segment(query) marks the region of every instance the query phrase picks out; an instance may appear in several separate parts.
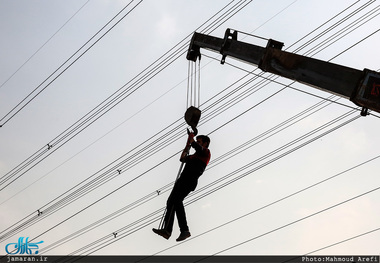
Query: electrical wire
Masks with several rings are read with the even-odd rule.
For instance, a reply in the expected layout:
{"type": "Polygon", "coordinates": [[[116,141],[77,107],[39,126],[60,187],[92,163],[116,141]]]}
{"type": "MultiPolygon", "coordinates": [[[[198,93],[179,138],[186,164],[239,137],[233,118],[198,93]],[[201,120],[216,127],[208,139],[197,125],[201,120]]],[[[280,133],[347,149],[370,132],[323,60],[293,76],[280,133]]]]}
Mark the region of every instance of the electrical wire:
{"type": "Polygon", "coordinates": [[[346,52],[352,48],[356,46],[365,40],[366,40],[374,35],[380,31],[380,28],[376,30],[367,36],[355,43],[341,52],[332,58],[333,59],[334,59],[342,54],[346,52]]]}
{"type": "MultiPolygon", "coordinates": [[[[305,43],[293,51],[295,53],[299,52],[301,50],[310,44],[310,43],[315,41],[319,39],[335,28],[363,10],[368,7],[372,4],[376,2],[376,0],[370,0],[364,4],[339,20],[320,33],[313,37],[305,43]]],[[[311,36],[311,34],[315,33],[320,29],[327,25],[335,19],[351,8],[355,5],[361,1],[359,0],[349,6],[335,15],[319,26],[301,38],[301,40],[293,44],[288,47],[288,49],[292,47],[296,44],[310,36],[311,36]]],[[[304,53],[304,55],[306,54],[308,53],[304,53]]]]}
{"type": "MultiPolygon", "coordinates": [[[[212,189],[197,196],[190,200],[190,198],[221,182],[221,179],[211,183],[208,185],[197,190],[188,196],[184,205],[186,206],[195,202],[237,181],[274,162],[299,149],[346,125],[359,118],[361,116],[356,116],[318,135],[278,156],[274,157],[266,162],[256,167],[252,168],[222,184],[213,188],[212,189]]],[[[156,215],[160,213],[165,208],[161,208],[129,225],[115,231],[113,232],[121,235],[124,231],[129,230],[124,235],[120,236],[117,240],[123,238],[148,225],[157,220],[156,215]],[[130,230],[128,229],[144,221],[145,220],[150,220],[130,230]]],[[[69,254],[70,255],[74,255],[78,253],[85,254],[91,254],[117,241],[111,236],[107,235],[69,254]],[[88,249],[95,244],[97,246],[92,251],[88,249]]],[[[244,169],[239,169],[223,177],[224,180],[234,175],[255,164],[259,163],[259,161],[255,161],[244,167],[244,169]]],[[[305,138],[317,132],[317,131],[302,136],[298,139],[305,138]]],[[[274,153],[268,153],[266,158],[272,157],[274,153]]],[[[295,143],[288,143],[287,147],[293,146],[295,143]]],[[[278,148],[279,151],[285,149],[285,146],[278,148]]]]}
{"type": "Polygon", "coordinates": [[[244,241],[217,252],[218,253],[216,253],[212,255],[217,255],[242,245],[267,235],[278,231],[295,224],[315,216],[347,203],[372,193],[379,190],[380,188],[380,187],[377,187],[363,193],[350,198],[321,210],[304,217],[301,218],[279,227],[275,229],[271,230],[260,235],[256,236],[244,241]]]}
{"type": "MultiPolygon", "coordinates": [[[[78,13],[88,4],[90,0],[88,0],[69,18],[58,30],[33,53],[20,67],[18,67],[16,71],[12,74],[0,85],[0,89],[22,69],[38,52],[43,49],[43,47],[47,45],[50,41],[51,40],[66,26],[78,13]]],[[[1,123],[1,119],[0,121],[1,123]]],[[[0,126],[1,128],[1,124],[0,126]]]]}
{"type": "MultiPolygon", "coordinates": [[[[88,113],[47,144],[49,146],[42,148],[26,160],[11,171],[6,174],[3,178],[6,177],[0,184],[4,184],[6,180],[10,181],[10,178],[15,177],[12,181],[4,186],[0,191],[19,178],[73,138],[87,128],[105,114],[116,106],[155,76],[171,64],[185,53],[188,41],[192,34],[190,34],[149,66],[128,82],[88,113]],[[21,173],[20,175],[16,176],[17,173],[21,173]]],[[[225,20],[220,22],[220,16],[215,19],[220,24],[225,22],[237,12],[236,9],[241,10],[241,6],[234,5],[232,8],[236,12],[231,15],[231,11],[227,11],[221,14],[225,20]],[[230,17],[225,18],[226,14],[230,14],[230,17]]],[[[216,15],[223,12],[233,1],[232,1],[214,15],[212,18],[216,17],[216,15]]],[[[195,30],[200,29],[209,23],[211,19],[210,18],[195,30]]],[[[239,3],[245,6],[251,1],[246,2],[242,1],[239,3]]]]}
{"type": "MultiPolygon", "coordinates": [[[[265,205],[251,211],[235,218],[217,226],[202,233],[192,237],[189,239],[185,240],[185,242],[192,241],[192,240],[210,233],[221,228],[237,221],[260,211],[267,208],[300,194],[315,187],[325,183],[340,176],[345,174],[376,160],[380,158],[380,154],[374,157],[349,168],[345,170],[327,178],[310,185],[283,197],[265,205]]],[[[183,243],[180,243],[175,245],[168,247],[153,254],[153,255],[157,255],[162,253],[175,247],[183,243]]],[[[321,250],[317,250],[305,254],[311,254],[321,250]]]]}
{"type": "MultiPolygon", "coordinates": [[[[53,153],[87,128],[96,121],[132,94],[138,89],[184,54],[187,50],[186,48],[188,41],[192,34],[190,34],[182,40],[158,59],[152,63],[148,67],[133,78],[93,109],[47,144],[31,156],[2,177],[0,180],[0,186],[9,181],[6,185],[0,188],[0,191],[12,183],[53,153]]],[[[230,14],[232,11],[224,11],[233,1],[230,2],[213,16],[196,29],[197,30],[205,26],[210,22],[214,24],[216,20],[219,24],[226,21],[230,18],[225,18],[226,14],[230,14]],[[220,22],[221,18],[216,16],[220,13],[223,13],[221,15],[224,19],[224,21],[220,22]],[[215,21],[210,20],[215,17],[216,17],[215,21]]],[[[236,14],[236,9],[242,7],[234,5],[233,10],[236,14]]],[[[247,4],[251,1],[245,3],[241,0],[240,4],[247,4]]]]}
{"type": "MultiPolygon", "coordinates": [[[[100,245],[97,240],[96,242],[90,243],[93,244],[97,244],[96,250],[94,251],[88,253],[92,253],[93,253],[98,250],[106,246],[107,244],[105,243],[100,245]]],[[[132,233],[133,233],[139,229],[140,229],[145,226],[140,226],[137,228],[133,229],[133,232],[129,232],[129,234],[128,235],[132,233]]],[[[378,190],[378,188],[375,188],[377,189],[372,190],[369,192],[364,193],[363,195],[367,194],[373,191],[378,190]]],[[[90,247],[91,246],[87,246],[85,247],[86,249],[90,247]]],[[[112,243],[117,241],[115,240],[113,241],[112,242],[112,243]]],[[[358,197],[353,197],[356,198],[358,197]]],[[[332,207],[328,208],[329,209],[332,207]]],[[[358,118],[357,116],[356,118],[358,118]]],[[[319,211],[318,213],[320,213],[319,211]]],[[[303,220],[302,218],[301,220],[303,220]]],[[[76,252],[78,252],[77,250],[76,252]]],[[[89,252],[85,252],[87,253],[89,252]]]]}
{"type": "Polygon", "coordinates": [[[351,237],[329,245],[313,251],[306,254],[306,255],[318,252],[334,246],[339,245],[346,242],[350,241],[357,238],[362,237],[366,235],[371,234],[375,232],[380,230],[380,227],[379,227],[363,233],[351,237]]]}
{"type": "MultiPolygon", "coordinates": [[[[225,154],[211,161],[207,168],[209,170],[219,164],[248,149],[267,139],[275,134],[276,129],[281,128],[277,133],[289,127],[311,115],[327,106],[324,100],[314,105],[308,109],[296,115],[264,133],[245,143],[239,146],[225,154]],[[238,152],[241,148],[245,148],[245,149],[238,152]],[[265,139],[260,137],[268,136],[265,139]],[[281,127],[286,124],[288,125],[285,127],[281,127]],[[258,142],[256,142],[258,139],[262,139],[258,142]],[[272,135],[267,136],[270,132],[272,135]],[[308,114],[307,116],[301,116],[306,114],[308,114]],[[255,145],[251,143],[255,142],[255,145]]],[[[67,242],[67,239],[71,239],[79,234],[83,234],[89,231],[88,227],[89,228],[93,228],[94,224],[98,226],[105,223],[109,221],[108,217],[120,216],[120,215],[130,211],[131,210],[125,210],[131,208],[132,204],[131,204],[122,209],[118,210],[117,212],[107,216],[93,224],[85,228],[70,235],[62,240],[58,241],[47,247],[44,249],[50,248],[50,247],[62,242],[67,242]]],[[[162,194],[170,190],[169,187],[175,183],[173,182],[157,190],[157,192],[153,192],[142,198],[139,200],[146,202],[146,198],[150,200],[156,197],[157,193],[162,194]]],[[[140,201],[135,201],[132,205],[138,204],[140,205],[140,201]]]]}
{"type": "MultiPolygon", "coordinates": [[[[0,186],[6,184],[0,190],[1,191],[23,175],[28,171],[34,167],[47,157],[42,158],[42,156],[48,152],[52,153],[62,146],[59,146],[51,152],[50,149],[62,140],[66,138],[74,132],[75,130],[68,133],[62,138],[56,142],[53,142],[55,139],[47,144],[47,147],[42,147],[30,157],[24,161],[16,167],[2,177],[0,179],[0,186]],[[33,164],[33,162],[37,161],[40,157],[43,159],[37,162],[38,163],[33,164]],[[23,172],[19,175],[15,176],[20,172],[25,169],[27,170],[23,172]],[[28,168],[28,166],[32,166],[28,168]]],[[[64,70],[66,70],[72,65],[91,48],[112,29],[123,19],[135,9],[142,1],[142,0],[130,10],[115,24],[109,29],[97,40],[88,48],[76,59],[64,70]]],[[[87,42],[81,47],[84,47],[93,38],[125,9],[134,1],[132,1],[127,5],[112,19],[100,30],[87,42]]],[[[51,81],[49,83],[44,89],[60,76],[64,72],[63,70],[60,74],[51,81]]],[[[58,68],[55,72],[50,75],[40,86],[57,71],[61,68],[58,68]]],[[[70,57],[67,61],[69,61],[80,49],[70,57]]],[[[33,96],[32,100],[33,99],[44,90],[41,90],[37,95],[33,96]]],[[[62,67],[66,62],[61,65],[62,67]]],[[[22,109],[20,109],[16,112],[18,112],[22,109]]],[[[4,119],[3,117],[0,121],[4,119]]],[[[39,87],[35,88],[38,89],[39,87]]]]}
{"type": "MultiPolygon", "coordinates": [[[[24,223],[20,226],[23,227],[36,219],[40,219],[46,216],[48,211],[54,209],[59,205],[60,205],[68,200],[73,200],[79,192],[79,194],[90,185],[87,183],[81,188],[76,192],[77,194],[72,194],[71,192],[69,196],[64,199],[63,199],[48,209],[39,208],[40,211],[45,211],[40,217],[34,213],[28,214],[30,215],[26,217],[21,220],[17,223],[13,225],[13,226],[19,223],[26,220],[25,224],[24,223]],[[29,217],[30,218],[31,216],[31,219],[25,220],[29,217]]],[[[181,134],[181,131],[178,130],[178,126],[172,129],[172,130],[168,132],[168,134],[173,133],[174,130],[178,133],[176,134],[181,134]]],[[[116,169],[113,169],[116,167],[109,169],[107,172],[111,171],[115,173],[116,173],[116,169]]],[[[140,150],[140,152],[151,146],[154,143],[151,143],[151,144],[147,146],[142,150],[140,150]]],[[[155,141],[159,141],[167,135],[164,135],[160,138],[155,141]]],[[[69,192],[74,188],[73,186],[73,188],[58,197],[60,197],[65,194],[69,192]]],[[[112,163],[112,164],[121,159],[121,157],[112,163]]],[[[103,170],[106,168],[108,168],[111,164],[102,169],[103,170]]],[[[83,183],[89,179],[88,177],[86,180],[81,182],[83,183]]],[[[217,12],[220,13],[224,8],[217,12]]],[[[53,150],[57,150],[56,146],[53,150]]],[[[96,184],[100,185],[102,182],[98,183],[96,184]]],[[[59,198],[57,198],[52,201],[54,201],[59,198]]],[[[137,148],[137,147],[132,150],[132,151],[137,148]]],[[[126,155],[122,156],[123,157],[126,155]]],[[[51,203],[50,201],[49,204],[51,203]]]]}
{"type": "MultiPolygon", "coordinates": [[[[52,148],[53,144],[49,143],[48,143],[48,146],[50,145],[52,148]]],[[[39,155],[38,155],[37,158],[41,156],[39,155]]],[[[18,178],[17,176],[16,180],[18,178]]],[[[76,133],[76,135],[77,135],[77,134],[76,133]]],[[[48,148],[49,148],[50,147],[48,147],[48,148]]],[[[34,161],[34,160],[33,159],[33,161],[34,161]]],[[[29,163],[28,162],[28,164],[29,164],[29,163]]],[[[33,167],[34,167],[34,166],[33,165],[33,167]]]]}
{"type": "Polygon", "coordinates": [[[141,0],[124,15],[113,25],[87,48],[76,58],[50,81],[49,80],[56,73],[68,63],[73,58],[78,54],[81,49],[85,48],[87,44],[91,41],[107,26],[133,2],[135,0],[132,0],[115,16],[104,26],[79,49],[71,56],[64,63],[52,73],[38,86],[4,116],[0,120],[0,127],[2,127],[8,122],[22,110],[39,95],[67,70],[75,63],[96,44],[107,34],[128,15],[143,1],[141,0]],[[40,89],[46,81],[49,81],[42,89],[40,89]],[[37,93],[33,95],[36,91],[37,93]],[[31,98],[28,100],[29,96],[31,98]],[[39,88],[40,90],[37,92],[39,88]]]}
{"type": "Polygon", "coordinates": [[[319,49],[318,51],[314,50],[309,52],[310,55],[313,51],[314,51],[313,56],[324,50],[336,42],[340,39],[351,33],[378,16],[380,13],[380,5],[374,9],[368,12],[346,26],[338,32],[326,39],[320,44],[319,49]],[[368,17],[372,15],[374,15],[372,17],[368,18],[368,17]],[[337,37],[337,40],[333,40],[336,39],[337,37]]]}

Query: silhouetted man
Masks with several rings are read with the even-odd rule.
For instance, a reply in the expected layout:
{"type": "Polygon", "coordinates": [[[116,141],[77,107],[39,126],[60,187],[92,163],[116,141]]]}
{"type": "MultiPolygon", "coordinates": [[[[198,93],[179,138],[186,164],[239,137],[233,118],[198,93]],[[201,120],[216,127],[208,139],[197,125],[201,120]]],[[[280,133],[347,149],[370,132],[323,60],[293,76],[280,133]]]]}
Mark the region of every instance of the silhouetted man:
{"type": "Polygon", "coordinates": [[[202,135],[197,136],[194,142],[194,134],[190,133],[188,137],[187,144],[181,155],[180,161],[185,163],[185,166],[178,180],[177,180],[167,201],[166,213],[164,219],[164,225],[162,229],[153,229],[153,232],[167,239],[171,236],[174,220],[174,215],[176,215],[181,233],[180,235],[175,241],[181,241],[191,236],[187,223],[185,211],[183,204],[183,200],[190,192],[195,190],[198,182],[198,178],[202,175],[210,159],[211,155],[209,149],[210,140],[208,136],[202,135]],[[187,155],[191,147],[195,149],[195,153],[191,155],[187,155]]]}

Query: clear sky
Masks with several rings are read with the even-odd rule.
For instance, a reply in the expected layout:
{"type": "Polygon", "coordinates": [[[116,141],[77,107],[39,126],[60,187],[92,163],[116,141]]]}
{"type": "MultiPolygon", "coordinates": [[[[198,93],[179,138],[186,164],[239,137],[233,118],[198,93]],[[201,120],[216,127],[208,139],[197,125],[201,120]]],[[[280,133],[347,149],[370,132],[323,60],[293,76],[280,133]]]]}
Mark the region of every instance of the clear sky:
{"type": "Polygon", "coordinates": [[[379,41],[380,10],[378,1],[331,0],[179,1],[93,1],[79,0],[51,1],[1,0],[0,5],[0,179],[0,254],[5,254],[5,245],[17,242],[19,237],[29,237],[32,242],[45,241],[39,246],[41,254],[148,255],[250,255],[353,254],[380,255],[380,206],[379,146],[380,112],[360,118],[360,110],[350,101],[313,88],[262,72],[254,66],[228,57],[224,65],[220,65],[221,54],[204,50],[200,66],[200,107],[202,115],[198,128],[200,134],[210,135],[212,159],[208,168],[200,179],[197,190],[185,200],[188,220],[192,237],[181,243],[174,241],[180,231],[175,223],[172,239],[166,240],[154,234],[150,229],[157,227],[171,187],[180,166],[179,155],[186,141],[186,126],[182,117],[187,107],[188,63],[185,56],[192,33],[196,31],[222,38],[226,29],[230,28],[250,34],[238,33],[238,40],[265,47],[266,41],[251,35],[283,41],[285,50],[358,69],[380,70],[379,41]]]}

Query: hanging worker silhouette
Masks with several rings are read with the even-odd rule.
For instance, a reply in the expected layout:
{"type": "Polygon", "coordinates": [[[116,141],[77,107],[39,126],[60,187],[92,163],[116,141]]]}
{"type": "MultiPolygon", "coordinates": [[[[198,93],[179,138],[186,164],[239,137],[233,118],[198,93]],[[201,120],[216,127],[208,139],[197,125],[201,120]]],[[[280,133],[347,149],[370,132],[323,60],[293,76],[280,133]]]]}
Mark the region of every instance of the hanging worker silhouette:
{"type": "Polygon", "coordinates": [[[211,155],[209,150],[210,138],[205,135],[198,135],[194,141],[195,133],[188,131],[188,137],[186,145],[180,157],[180,161],[185,164],[184,169],[176,181],[167,202],[166,212],[164,215],[162,228],[157,229],[153,228],[153,232],[169,240],[173,229],[174,219],[175,214],[177,217],[178,223],[180,230],[180,234],[176,241],[181,241],[191,236],[187,223],[185,209],[184,210],[183,200],[190,192],[195,190],[198,182],[198,178],[202,175],[210,159],[211,155]],[[195,150],[194,154],[188,155],[190,148],[195,150]]]}

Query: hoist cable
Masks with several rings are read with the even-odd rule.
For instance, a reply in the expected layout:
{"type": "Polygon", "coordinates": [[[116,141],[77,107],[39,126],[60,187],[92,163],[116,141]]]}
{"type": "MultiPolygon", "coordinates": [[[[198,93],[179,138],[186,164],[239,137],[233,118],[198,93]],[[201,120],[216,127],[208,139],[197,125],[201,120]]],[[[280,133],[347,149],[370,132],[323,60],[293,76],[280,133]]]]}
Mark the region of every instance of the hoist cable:
{"type": "MultiPolygon", "coordinates": [[[[328,123],[315,130],[312,134],[310,131],[310,133],[303,136],[298,139],[288,143],[287,145],[280,148],[275,151],[272,152],[267,154],[266,157],[267,158],[272,156],[277,152],[295,144],[296,142],[309,136],[317,132],[326,127],[328,127],[325,125],[330,125],[334,123],[334,121],[330,121],[330,123],[328,123]]],[[[360,117],[361,116],[356,116],[350,120],[334,128],[329,131],[324,133],[316,138],[313,139],[295,148],[297,149],[304,146],[313,141],[319,139],[319,138],[324,136],[330,132],[343,126],[360,117]]],[[[221,187],[218,188],[218,190],[227,185],[253,172],[251,171],[253,170],[246,172],[243,176],[239,176],[236,180],[236,178],[226,183],[221,187]]],[[[245,169],[253,164],[256,164],[262,160],[264,159],[262,158],[254,162],[252,162],[244,167],[239,169],[238,172],[239,172],[245,169]]],[[[237,173],[237,171],[233,172],[235,173],[232,173],[228,176],[222,178],[211,184],[209,185],[213,185],[220,182],[233,175],[237,173]]],[[[208,185],[196,191],[190,195],[189,196],[189,197],[211,186],[208,185]]],[[[294,148],[292,151],[288,151],[287,153],[282,155],[278,158],[281,158],[289,153],[294,151],[294,148]]],[[[342,115],[342,117],[338,118],[335,122],[339,119],[344,118],[345,115],[342,115]]],[[[259,167],[262,168],[263,166],[259,167]]],[[[352,111],[351,114],[353,113],[352,111]]],[[[268,164],[267,162],[266,165],[268,164]]]]}
{"type": "MultiPolygon", "coordinates": [[[[222,156],[211,161],[207,169],[208,170],[214,167],[215,163],[219,164],[221,159],[228,157],[228,155],[230,155],[235,152],[240,148],[245,147],[246,147],[247,150],[247,145],[252,144],[252,141],[256,140],[262,136],[259,135],[251,141],[237,147],[232,151],[226,154],[222,155],[222,156]]],[[[314,112],[308,114],[310,115],[321,109],[314,109],[321,105],[325,103],[325,101],[322,101],[311,107],[307,110],[304,111],[304,114],[308,113],[309,111],[314,110],[314,112]]],[[[172,183],[166,185],[158,190],[159,193],[163,193],[169,191],[168,187],[173,185],[173,181],[172,183]]],[[[294,120],[298,117],[302,116],[302,114],[297,114],[299,115],[294,116],[284,123],[289,123],[289,122],[294,120]]],[[[280,125],[277,125],[277,127],[272,128],[262,135],[263,136],[269,133],[269,132],[273,132],[275,129],[280,127],[280,125]]],[[[155,192],[154,192],[139,200],[144,200],[151,197],[155,195],[155,192]]],[[[280,130],[282,130],[288,127],[305,118],[304,116],[303,118],[293,123],[282,129],[280,130]]],[[[262,141],[269,138],[270,136],[261,140],[262,141]]],[[[73,236],[71,234],[69,237],[68,237],[64,239],[70,238],[73,236]]],[[[87,231],[87,229],[84,229],[80,232],[87,231]]],[[[128,208],[131,206],[129,205],[126,207],[128,208]]],[[[104,218],[102,221],[106,220],[106,218],[104,218]]],[[[132,204],[135,204],[139,202],[136,202],[132,204]]],[[[124,214],[124,209],[122,210],[124,214]]],[[[75,234],[73,235],[77,234],[79,233],[73,233],[75,234]]],[[[249,146],[252,147],[253,145],[249,146]]],[[[56,245],[55,242],[54,245],[56,245]]]]}
{"type": "MultiPolygon", "coordinates": [[[[15,178],[11,183],[23,175],[40,162],[40,161],[28,169],[27,168],[28,166],[40,158],[52,148],[52,147],[57,148],[59,143],[64,142],[58,147],[60,147],[69,141],[97,120],[131,94],[149,80],[155,76],[174,61],[180,57],[186,52],[187,40],[192,34],[189,34],[175,46],[155,61],[143,71],[136,76],[92,110],[64,131],[54,139],[48,143],[48,147],[43,147],[30,157],[4,176],[9,176],[5,179],[10,180],[9,178],[13,177],[24,169],[27,169],[20,175],[15,178]],[[99,116],[89,124],[73,135],[72,134],[83,126],[97,115],[107,109],[101,116],[99,116]],[[129,85],[129,89],[123,92],[122,90],[129,85]],[[136,88],[128,94],[127,94],[132,88],[136,88]],[[181,47],[181,43],[183,43],[181,47]]],[[[197,30],[207,24],[211,19],[215,17],[230,5],[232,1],[225,6],[209,19],[196,29],[197,30]]],[[[41,161],[47,157],[46,155],[41,161]]],[[[5,188],[4,186],[0,191],[5,188]]],[[[50,152],[49,156],[53,152],[50,152]]],[[[6,185],[9,186],[10,183],[6,185]]]]}
{"type": "Polygon", "coordinates": [[[198,69],[199,67],[198,76],[198,108],[200,107],[201,103],[201,65],[200,63],[201,59],[199,56],[198,62],[199,64],[198,69]]]}
{"type": "MultiPolygon", "coordinates": [[[[247,145],[251,144],[250,148],[254,145],[251,143],[270,133],[272,133],[271,137],[275,134],[274,131],[279,128],[283,125],[288,124],[288,125],[277,132],[281,131],[291,126],[314,113],[322,109],[328,105],[323,106],[323,104],[326,104],[326,101],[321,101],[308,109],[292,117],[280,124],[270,129],[266,132],[262,134],[257,136],[253,139],[237,147],[233,150],[217,158],[212,160],[206,169],[208,170],[219,164],[221,160],[226,159],[230,155],[234,152],[234,157],[239,149],[244,147],[248,149],[247,145]],[[302,117],[302,115],[308,113],[307,116],[302,117]],[[322,105],[323,108],[317,108],[322,105]],[[308,112],[313,111],[312,114],[308,112]],[[295,119],[300,118],[299,121],[295,119]],[[294,123],[289,124],[291,121],[294,123]]],[[[158,194],[164,193],[169,191],[168,187],[172,186],[173,182],[166,185],[157,190],[158,194]]],[[[139,200],[144,200],[147,198],[154,198],[157,192],[154,192],[139,200]]],[[[124,210],[132,205],[128,205],[125,209],[121,209],[109,216],[112,216],[121,212],[127,212],[124,210]]],[[[77,235],[77,232],[71,235],[70,235],[64,239],[72,238],[72,235],[77,235]]],[[[99,220],[95,223],[101,223],[98,221],[105,221],[108,216],[101,220],[99,220]]],[[[82,232],[85,231],[87,232],[89,230],[86,228],[80,231],[82,232]]],[[[261,142],[264,140],[269,138],[269,136],[259,141],[261,142]]],[[[137,201],[132,204],[136,204],[139,202],[137,201]]],[[[55,242],[52,246],[56,245],[55,242]]],[[[260,142],[256,142],[256,144],[260,142]]],[[[62,242],[64,241],[59,241],[62,242]]]]}
{"type": "MultiPolygon", "coordinates": [[[[125,186],[131,182],[135,180],[151,170],[152,169],[158,166],[157,164],[155,167],[154,167],[142,174],[137,177],[136,177],[127,183],[120,187],[108,194],[106,195],[108,196],[118,190],[125,186]]],[[[94,204],[98,202],[104,198],[106,197],[102,197],[102,198],[88,206],[86,209],[94,204]]],[[[178,152],[176,153],[169,158],[171,158],[178,154],[180,152],[178,152]]],[[[164,162],[168,160],[167,158],[166,160],[165,160],[159,164],[159,165],[164,162]]],[[[294,140],[290,145],[294,144],[295,142],[294,140]]],[[[82,209],[81,212],[85,210],[83,209],[82,209]]],[[[274,153],[272,152],[270,155],[271,155],[274,153]]],[[[5,238],[5,236],[1,237],[4,238],[5,238]]],[[[68,221],[66,220],[68,219],[64,220],[64,221],[68,221]]],[[[77,212],[75,215],[78,214],[77,212]]],[[[51,230],[50,228],[49,231],[51,230]]]]}
{"type": "MultiPolygon", "coordinates": [[[[31,215],[30,213],[30,216],[34,214],[33,212],[31,215]]],[[[222,10],[223,10],[223,9],[222,8],[222,10]]],[[[220,12],[220,11],[219,10],[219,12],[220,12]]],[[[57,149],[57,148],[56,147],[56,149],[57,149]]],[[[24,217],[24,219],[25,219],[25,218],[24,217]]],[[[4,232],[4,231],[3,230],[3,232],[4,232]]]]}
{"type": "Polygon", "coordinates": [[[192,104],[188,101],[190,101],[190,96],[189,92],[190,88],[190,78],[189,76],[191,75],[190,72],[191,61],[189,59],[188,61],[188,70],[187,79],[187,83],[186,96],[187,94],[186,101],[186,108],[190,108],[188,107],[192,104]]]}
{"type": "MultiPolygon", "coordinates": [[[[100,111],[98,109],[97,112],[93,113],[92,112],[98,107],[91,111],[74,124],[67,129],[58,136],[52,141],[47,145],[50,145],[56,147],[56,143],[57,144],[67,137],[72,133],[73,133],[74,127],[70,133],[64,135],[65,132],[67,132],[73,127],[77,124],[78,125],[74,128],[76,129],[81,126],[88,120],[93,117],[97,115],[94,115],[100,111]],[[87,116],[91,114],[91,113],[93,114],[89,117],[87,116]],[[58,139],[58,141],[54,142],[54,141],[58,139]],[[81,120],[86,119],[83,121],[81,120]]],[[[145,71],[146,71],[155,64],[157,63],[173,50],[181,43],[187,40],[187,39],[191,34],[190,35],[186,37],[181,41],[173,48],[167,52],[149,66],[145,71]]],[[[18,172],[23,169],[32,162],[34,161],[42,155],[48,151],[44,148],[42,148],[43,152],[41,153],[37,152],[37,157],[33,158],[31,159],[33,160],[26,160],[29,161],[15,172],[18,172]]],[[[175,55],[179,56],[174,59],[176,59],[180,56],[185,52],[185,46],[188,43],[184,43],[181,47],[174,51],[174,55],[168,55],[172,57],[175,55]],[[179,54],[177,53],[182,51],[180,50],[184,51],[178,55],[179,54]]],[[[139,76],[144,74],[142,72],[134,78],[117,91],[110,96],[104,101],[100,104],[98,105],[101,105],[108,100],[114,96],[121,90],[139,76]]],[[[135,81],[134,86],[137,82],[138,85],[141,81],[141,79],[146,77],[148,73],[151,74],[160,67],[163,63],[163,62],[161,62],[157,65],[153,67],[155,68],[149,70],[149,72],[147,73],[137,81],[135,81]]],[[[84,128],[68,139],[64,144],[80,133],[82,131],[102,116],[99,117],[84,128]]],[[[212,18],[216,16],[217,14],[222,12],[222,10],[226,8],[229,4],[215,14],[212,18]]],[[[208,22],[211,20],[209,19],[199,27],[195,30],[199,29],[203,26],[208,22]]],[[[26,172],[30,170],[31,169],[29,169],[15,179],[17,179],[26,172]]],[[[103,106],[103,108],[109,106],[110,104],[111,103],[107,103],[107,105],[103,106]]],[[[120,95],[117,95],[116,99],[120,98],[120,95]]],[[[167,57],[164,62],[168,61],[167,57]]],[[[163,70],[163,68],[161,68],[159,72],[163,70]]],[[[116,98],[114,98],[112,102],[114,102],[116,98]]],[[[125,93],[125,92],[121,94],[122,95],[126,94],[125,93]]],[[[158,75],[158,72],[154,73],[158,75]]],[[[103,113],[102,117],[105,114],[103,113]]],[[[166,67],[168,66],[167,64],[166,67]]]]}

